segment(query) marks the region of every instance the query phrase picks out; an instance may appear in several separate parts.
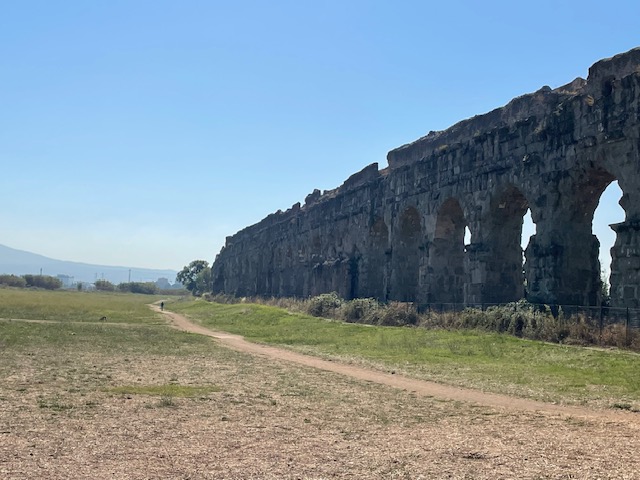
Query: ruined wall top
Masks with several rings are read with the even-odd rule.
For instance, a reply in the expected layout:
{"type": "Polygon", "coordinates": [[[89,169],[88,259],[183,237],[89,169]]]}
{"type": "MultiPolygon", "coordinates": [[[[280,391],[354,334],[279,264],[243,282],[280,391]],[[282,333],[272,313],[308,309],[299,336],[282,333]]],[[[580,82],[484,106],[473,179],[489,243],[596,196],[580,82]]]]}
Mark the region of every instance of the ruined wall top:
{"type": "Polygon", "coordinates": [[[619,54],[609,58],[600,60],[590,67],[588,80],[589,85],[596,88],[600,86],[603,80],[619,79],[634,73],[640,73],[640,46],[625,53],[619,54]]]}
{"type": "Polygon", "coordinates": [[[640,48],[636,48],[607,59],[600,60],[590,67],[588,80],[577,78],[571,82],[555,89],[545,86],[533,93],[523,95],[512,100],[506,105],[487,113],[464,120],[443,131],[432,131],[427,135],[415,141],[390,151],[387,156],[389,167],[393,169],[417,162],[432,155],[442,148],[469,140],[475,135],[505,126],[509,126],[531,117],[542,117],[554,111],[559,104],[576,95],[590,95],[595,99],[601,96],[607,84],[631,74],[640,72],[640,48]]]}

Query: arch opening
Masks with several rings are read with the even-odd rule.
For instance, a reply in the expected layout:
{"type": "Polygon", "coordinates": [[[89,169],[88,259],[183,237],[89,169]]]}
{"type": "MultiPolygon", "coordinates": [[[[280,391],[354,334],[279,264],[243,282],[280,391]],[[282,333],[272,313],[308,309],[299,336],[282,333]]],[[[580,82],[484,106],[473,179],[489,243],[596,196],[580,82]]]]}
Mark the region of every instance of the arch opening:
{"type": "Polygon", "coordinates": [[[468,246],[471,244],[472,240],[472,234],[468,226],[465,226],[464,235],[463,241],[465,246],[465,251],[466,251],[468,246]]]}
{"type": "Polygon", "coordinates": [[[523,218],[522,230],[521,237],[521,247],[524,254],[530,242],[532,237],[536,234],[536,225],[533,221],[530,208],[528,208],[523,218]]]}
{"type": "Polygon", "coordinates": [[[625,222],[625,212],[620,203],[623,193],[616,179],[607,186],[599,197],[598,204],[593,214],[592,227],[592,231],[598,240],[599,244],[599,252],[598,257],[600,268],[601,292],[601,300],[605,303],[609,302],[612,266],[612,253],[616,240],[616,232],[609,226],[613,224],[625,222]]]}

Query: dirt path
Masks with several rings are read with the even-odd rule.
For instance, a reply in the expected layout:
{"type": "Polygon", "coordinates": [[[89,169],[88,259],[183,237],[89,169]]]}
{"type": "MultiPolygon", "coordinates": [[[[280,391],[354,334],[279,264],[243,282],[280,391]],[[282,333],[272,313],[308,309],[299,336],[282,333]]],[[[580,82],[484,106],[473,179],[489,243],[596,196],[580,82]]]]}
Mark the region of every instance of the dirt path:
{"type": "Polygon", "coordinates": [[[545,413],[587,418],[597,418],[636,424],[640,426],[640,415],[622,411],[597,410],[557,405],[525,399],[461,388],[384,372],[322,359],[271,346],[253,343],[246,340],[241,336],[219,331],[214,331],[192,322],[183,315],[166,311],[161,312],[158,306],[152,305],[153,309],[167,316],[175,328],[185,331],[211,337],[235,350],[274,359],[282,360],[336,373],[357,379],[385,385],[415,393],[419,395],[435,397],[440,399],[461,402],[509,410],[545,413]]]}

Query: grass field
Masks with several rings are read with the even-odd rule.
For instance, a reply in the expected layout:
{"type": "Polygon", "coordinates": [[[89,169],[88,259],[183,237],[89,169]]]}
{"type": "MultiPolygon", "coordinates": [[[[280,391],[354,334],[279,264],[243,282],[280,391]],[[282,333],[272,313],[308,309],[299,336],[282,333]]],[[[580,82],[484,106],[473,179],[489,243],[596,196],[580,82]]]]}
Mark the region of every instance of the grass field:
{"type": "MultiPolygon", "coordinates": [[[[131,370],[137,359],[170,354],[172,358],[189,357],[208,351],[211,345],[205,338],[178,332],[168,328],[164,319],[147,306],[157,298],[143,295],[0,289],[0,356],[0,377],[11,378],[13,372],[29,372],[28,390],[53,382],[55,386],[53,395],[57,398],[80,392],[87,393],[102,389],[114,388],[108,374],[113,365],[129,364],[131,370]],[[108,322],[100,321],[101,313],[109,315],[108,322]],[[110,360],[96,362],[96,357],[110,360]],[[9,318],[35,320],[27,322],[9,318]]],[[[168,376],[164,384],[171,385],[168,376]]]]}
{"type": "Polygon", "coordinates": [[[239,334],[256,341],[286,346],[302,352],[354,362],[374,364],[379,368],[401,371],[413,376],[451,384],[553,402],[633,409],[640,409],[640,355],[630,352],[566,346],[518,339],[512,336],[473,331],[453,331],[371,326],[330,321],[288,312],[269,306],[240,304],[224,305],[191,300],[171,304],[169,308],[186,314],[212,328],[239,334]]]}
{"type": "Polygon", "coordinates": [[[97,322],[103,317],[107,317],[108,322],[151,323],[158,321],[158,316],[149,310],[147,304],[163,297],[157,296],[100,292],[52,291],[4,288],[0,288],[0,318],[9,319],[25,319],[48,320],[68,322],[97,322]]]}
{"type": "MultiPolygon", "coordinates": [[[[638,425],[609,419],[590,419],[526,412],[520,413],[441,400],[306,367],[236,352],[202,336],[180,332],[168,327],[163,316],[145,307],[153,297],[20,290],[1,290],[4,311],[0,325],[0,479],[46,478],[50,480],[97,478],[144,479],[343,479],[512,478],[535,479],[593,478],[633,478],[640,469],[638,425]],[[47,319],[58,323],[40,323],[6,320],[9,309],[13,318],[47,319]],[[118,323],[95,321],[109,309],[118,323]]],[[[230,307],[187,301],[170,304],[211,325],[245,333],[252,338],[380,366],[401,365],[408,371],[411,359],[416,357],[415,372],[425,375],[429,357],[437,360],[435,371],[454,372],[457,364],[462,379],[473,379],[473,360],[518,359],[522,363],[558,364],[562,349],[546,352],[546,347],[489,335],[491,348],[482,346],[472,333],[431,332],[346,325],[293,315],[279,310],[247,305],[230,307]]],[[[627,372],[628,355],[622,353],[597,352],[590,368],[595,370],[603,354],[619,361],[621,371],[627,372]]],[[[503,367],[496,367],[495,383],[502,386],[503,367]]],[[[614,368],[605,362],[602,377],[614,368]]],[[[579,361],[571,348],[567,358],[579,361]]]]}

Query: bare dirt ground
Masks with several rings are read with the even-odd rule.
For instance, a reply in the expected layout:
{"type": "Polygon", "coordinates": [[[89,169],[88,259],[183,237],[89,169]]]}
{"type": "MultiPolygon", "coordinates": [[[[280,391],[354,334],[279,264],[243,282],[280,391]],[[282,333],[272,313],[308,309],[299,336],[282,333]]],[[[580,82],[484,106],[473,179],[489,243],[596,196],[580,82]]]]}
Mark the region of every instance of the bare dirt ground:
{"type": "Polygon", "coordinates": [[[183,317],[166,312],[176,327],[216,338],[199,350],[177,353],[109,356],[96,350],[24,352],[17,358],[7,358],[0,382],[0,478],[15,479],[103,479],[516,479],[640,479],[640,419],[635,414],[562,407],[463,390],[316,359],[274,348],[251,344],[235,336],[206,330],[190,323],[183,317]],[[155,385],[167,383],[196,386],[215,385],[220,390],[191,398],[169,398],[111,393],[107,388],[125,385],[155,385]]]}
{"type": "MultiPolygon", "coordinates": [[[[162,312],[170,318],[172,325],[183,331],[209,336],[236,350],[273,359],[283,360],[348,376],[357,379],[394,387],[424,396],[432,396],[442,400],[456,401],[491,407],[503,408],[518,411],[557,413],[587,418],[592,417],[632,422],[640,422],[640,415],[608,410],[594,410],[563,406],[466,389],[420,380],[390,373],[382,372],[334,362],[277,348],[246,341],[243,337],[225,332],[214,331],[192,322],[185,316],[171,312],[162,312]]],[[[158,311],[158,307],[152,306],[158,311]]]]}

